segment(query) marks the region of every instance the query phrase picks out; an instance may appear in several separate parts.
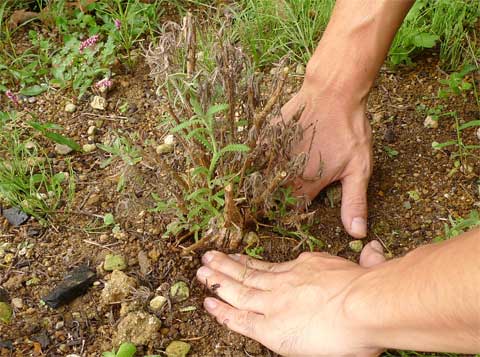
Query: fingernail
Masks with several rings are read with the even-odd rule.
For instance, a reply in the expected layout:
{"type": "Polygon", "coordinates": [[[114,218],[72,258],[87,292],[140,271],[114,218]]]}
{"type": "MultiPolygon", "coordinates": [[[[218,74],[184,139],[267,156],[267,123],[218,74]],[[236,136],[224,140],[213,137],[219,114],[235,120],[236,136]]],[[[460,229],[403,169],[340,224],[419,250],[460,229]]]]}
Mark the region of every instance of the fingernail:
{"type": "Polygon", "coordinates": [[[384,252],[383,245],[382,247],[381,243],[375,240],[374,240],[370,242],[370,245],[372,249],[381,254],[385,253],[384,252]]]}
{"type": "Polygon", "coordinates": [[[218,305],[216,300],[211,298],[206,298],[204,302],[204,306],[207,310],[211,310],[215,309],[218,305]]]}
{"type": "Polygon", "coordinates": [[[210,252],[207,252],[203,255],[202,260],[203,263],[206,264],[210,263],[213,260],[214,256],[213,252],[209,251],[210,252]]]}
{"type": "Polygon", "coordinates": [[[213,274],[213,271],[207,267],[203,266],[197,271],[197,275],[199,279],[203,279],[203,280],[209,277],[213,274]]]}
{"type": "Polygon", "coordinates": [[[239,261],[241,257],[240,254],[229,254],[229,256],[232,260],[239,261]]]}
{"type": "Polygon", "coordinates": [[[351,226],[351,232],[356,235],[360,237],[364,237],[365,236],[367,232],[366,221],[364,218],[359,217],[355,217],[352,221],[351,226]]]}

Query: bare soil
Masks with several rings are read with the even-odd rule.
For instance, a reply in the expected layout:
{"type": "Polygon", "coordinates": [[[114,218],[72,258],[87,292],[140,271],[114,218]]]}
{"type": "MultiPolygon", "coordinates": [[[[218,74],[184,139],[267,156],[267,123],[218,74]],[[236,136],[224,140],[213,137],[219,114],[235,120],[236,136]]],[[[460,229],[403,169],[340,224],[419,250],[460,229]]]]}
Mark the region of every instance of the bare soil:
{"type": "MultiPolygon", "coordinates": [[[[123,165],[119,162],[102,169],[98,166],[107,156],[99,149],[89,154],[73,154],[66,157],[55,155],[53,143],[47,143],[57,172],[67,168],[66,160],[71,158],[76,182],[76,196],[70,212],[64,208],[54,216],[50,225],[42,227],[34,219],[19,228],[11,228],[5,221],[0,227],[0,243],[33,243],[32,251],[23,256],[17,254],[12,264],[0,264],[2,286],[7,289],[12,298],[22,298],[24,307],[16,310],[12,325],[0,325],[0,352],[6,356],[62,356],[73,353],[85,356],[98,356],[103,351],[110,349],[119,319],[120,305],[102,305],[100,295],[108,275],[101,267],[106,254],[112,252],[123,254],[128,260],[127,274],[137,279],[140,287],[134,297],[148,312],[148,303],[158,287],[163,292],[167,292],[171,284],[180,280],[187,282],[192,290],[188,301],[172,305],[158,316],[163,322],[159,337],[139,349],[146,354],[160,354],[171,340],[185,340],[193,346],[189,356],[274,356],[270,352],[255,342],[228,331],[207,315],[202,307],[202,300],[208,294],[195,279],[195,273],[199,266],[201,253],[185,257],[176,242],[162,238],[161,217],[149,211],[153,204],[150,193],[163,191],[158,185],[159,169],[148,164],[148,158],[129,171],[126,189],[120,193],[115,190],[123,165]],[[98,281],[86,294],[65,306],[55,310],[40,305],[40,299],[60,281],[67,272],[85,262],[98,272],[98,281]],[[101,215],[112,212],[120,225],[122,234],[113,235],[109,229],[101,229],[101,215]],[[138,254],[142,251],[148,255],[152,268],[148,274],[142,274],[138,263],[138,254]],[[37,341],[43,333],[49,341],[40,347],[37,341]],[[180,308],[194,306],[194,311],[180,312],[180,308]],[[37,284],[26,285],[34,276],[39,279],[37,284]],[[5,348],[7,341],[13,342],[13,350],[5,348]],[[32,227],[41,233],[32,237],[32,227]]],[[[432,151],[432,141],[442,142],[456,137],[450,119],[440,120],[438,129],[426,129],[423,124],[426,114],[417,111],[416,106],[422,103],[431,108],[440,103],[436,96],[440,79],[446,75],[438,68],[437,53],[428,53],[413,67],[382,71],[370,97],[369,109],[374,137],[375,170],[369,188],[369,235],[366,241],[380,238],[391,258],[400,256],[442,234],[448,216],[464,216],[479,204],[478,164],[472,174],[457,173],[449,178],[452,162],[447,152],[432,151]],[[385,150],[385,145],[399,152],[397,156],[389,157],[385,150]],[[421,199],[415,201],[409,198],[408,191],[417,191],[421,199]]],[[[139,63],[135,72],[115,77],[115,87],[108,97],[108,108],[103,112],[94,111],[89,105],[89,97],[77,102],[78,110],[72,114],[64,112],[64,105],[74,97],[68,92],[48,93],[38,97],[36,103],[25,104],[23,110],[36,113],[41,121],[55,122],[66,128],[64,133],[82,144],[87,143],[87,127],[103,122],[96,135],[96,141],[101,142],[107,135],[138,133],[136,145],[154,147],[166,134],[159,121],[162,111],[145,64],[139,63]],[[123,114],[119,109],[126,101],[129,109],[123,114]]],[[[334,189],[332,202],[323,194],[312,204],[317,216],[313,233],[326,243],[325,251],[357,261],[358,255],[347,247],[351,238],[344,232],[340,219],[340,200],[334,189]]],[[[277,237],[266,229],[260,233],[267,260],[282,261],[295,258],[306,246],[297,247],[298,241],[277,237]]],[[[473,98],[460,96],[443,103],[447,110],[456,110],[464,120],[473,120],[478,114],[473,98]]],[[[301,84],[301,78],[292,76],[290,94],[301,84]]],[[[466,141],[476,141],[475,133],[466,131],[466,141]]]]}

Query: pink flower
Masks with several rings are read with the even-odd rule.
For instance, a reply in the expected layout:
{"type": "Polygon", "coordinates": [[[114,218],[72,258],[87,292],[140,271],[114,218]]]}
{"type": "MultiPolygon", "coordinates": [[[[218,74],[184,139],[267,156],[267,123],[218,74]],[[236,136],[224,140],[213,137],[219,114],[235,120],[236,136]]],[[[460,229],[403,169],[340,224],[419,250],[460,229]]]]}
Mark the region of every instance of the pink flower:
{"type": "Polygon", "coordinates": [[[119,30],[120,30],[122,24],[120,20],[119,19],[115,19],[114,22],[114,24],[118,31],[119,30]]]}
{"type": "Polygon", "coordinates": [[[99,38],[99,35],[93,35],[81,43],[79,49],[80,53],[82,53],[84,49],[90,47],[94,46],[97,42],[99,38]]]}
{"type": "Polygon", "coordinates": [[[113,82],[107,78],[101,80],[95,84],[95,87],[99,89],[109,89],[113,84],[113,82]]]}
{"type": "Polygon", "coordinates": [[[8,98],[16,105],[20,104],[19,103],[19,101],[17,95],[12,92],[11,90],[7,90],[5,93],[8,98]]]}

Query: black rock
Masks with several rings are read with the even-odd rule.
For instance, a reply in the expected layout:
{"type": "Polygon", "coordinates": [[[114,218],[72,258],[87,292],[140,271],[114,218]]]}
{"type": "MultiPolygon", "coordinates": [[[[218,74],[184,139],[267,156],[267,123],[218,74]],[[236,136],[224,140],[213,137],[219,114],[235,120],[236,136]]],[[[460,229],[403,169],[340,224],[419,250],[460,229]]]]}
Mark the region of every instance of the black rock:
{"type": "Polygon", "coordinates": [[[394,129],[392,127],[388,127],[385,132],[384,136],[384,140],[388,143],[393,143],[396,141],[396,137],[394,129]]]}
{"type": "Polygon", "coordinates": [[[2,287],[0,287],[0,302],[10,303],[10,297],[8,291],[2,287]]]}
{"type": "Polygon", "coordinates": [[[27,235],[30,237],[37,237],[41,235],[42,231],[40,228],[30,227],[27,230],[27,235]]]}
{"type": "Polygon", "coordinates": [[[23,224],[28,220],[30,216],[17,207],[13,207],[11,208],[5,209],[1,211],[2,214],[12,226],[17,227],[23,224]]]}
{"type": "Polygon", "coordinates": [[[75,269],[65,276],[63,281],[48,294],[44,297],[42,299],[49,307],[56,308],[68,303],[77,297],[83,295],[88,289],[96,278],[96,274],[85,265],[83,265],[75,269]]]}

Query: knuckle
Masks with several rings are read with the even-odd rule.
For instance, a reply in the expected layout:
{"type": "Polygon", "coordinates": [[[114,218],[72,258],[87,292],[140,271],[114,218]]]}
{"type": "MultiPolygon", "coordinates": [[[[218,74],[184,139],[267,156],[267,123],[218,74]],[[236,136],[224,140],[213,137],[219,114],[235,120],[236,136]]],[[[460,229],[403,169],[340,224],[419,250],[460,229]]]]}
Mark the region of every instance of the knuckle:
{"type": "Polygon", "coordinates": [[[245,289],[241,289],[237,296],[237,300],[239,305],[242,306],[248,306],[249,302],[251,301],[254,294],[253,293],[252,289],[244,288],[245,289]]]}
{"type": "Polygon", "coordinates": [[[304,261],[308,260],[312,257],[312,253],[310,252],[302,252],[298,257],[297,259],[300,261],[304,261]]]}
{"type": "MultiPolygon", "coordinates": [[[[253,312],[247,311],[240,311],[237,316],[236,325],[240,328],[243,333],[244,334],[248,336],[253,336],[255,331],[254,320],[253,312]]],[[[233,322],[234,321],[230,321],[227,323],[232,324],[233,322]]],[[[231,327],[227,325],[229,328],[231,327]]]]}

